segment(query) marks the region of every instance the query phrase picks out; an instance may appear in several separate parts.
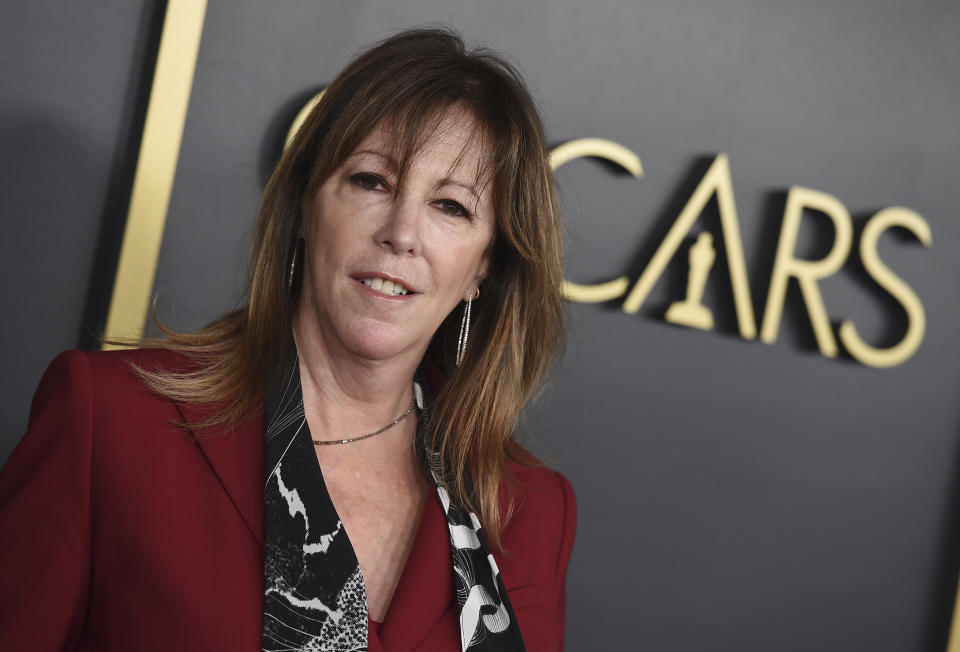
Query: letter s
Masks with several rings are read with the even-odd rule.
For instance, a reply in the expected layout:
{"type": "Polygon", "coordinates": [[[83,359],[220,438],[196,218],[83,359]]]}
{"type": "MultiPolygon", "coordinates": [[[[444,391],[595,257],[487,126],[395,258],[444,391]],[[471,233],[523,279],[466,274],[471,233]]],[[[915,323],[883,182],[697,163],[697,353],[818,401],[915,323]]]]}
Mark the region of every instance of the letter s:
{"type": "Polygon", "coordinates": [[[906,332],[900,342],[888,348],[882,349],[873,347],[862,341],[851,319],[844,320],[839,329],[839,339],[854,358],[864,364],[875,367],[891,367],[901,364],[914,354],[922,342],[925,330],[925,311],[919,299],[912,289],[889,269],[880,259],[877,250],[877,243],[883,232],[892,227],[899,226],[911,231],[926,248],[932,244],[931,228],[920,215],[905,207],[890,207],[877,212],[866,224],[860,242],[860,256],[866,272],[904,308],[908,323],[906,332]]]}

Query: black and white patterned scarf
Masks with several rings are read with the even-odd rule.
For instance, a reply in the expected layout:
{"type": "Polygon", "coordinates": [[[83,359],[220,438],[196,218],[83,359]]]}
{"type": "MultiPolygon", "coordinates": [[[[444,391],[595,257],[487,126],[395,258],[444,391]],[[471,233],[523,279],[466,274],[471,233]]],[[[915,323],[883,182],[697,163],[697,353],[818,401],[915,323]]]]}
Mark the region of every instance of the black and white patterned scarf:
{"type": "MultiPolygon", "coordinates": [[[[331,650],[347,652],[367,650],[368,615],[364,582],[357,558],[325,486],[305,417],[296,352],[293,348],[284,370],[267,389],[265,483],[264,495],[265,581],[262,651],[331,650]]],[[[430,441],[432,398],[420,372],[413,386],[419,414],[416,442],[420,458],[432,478],[449,528],[451,556],[459,610],[462,651],[524,651],[522,638],[500,574],[476,515],[457,504],[443,487],[444,467],[439,457],[423,444],[430,441]]]]}

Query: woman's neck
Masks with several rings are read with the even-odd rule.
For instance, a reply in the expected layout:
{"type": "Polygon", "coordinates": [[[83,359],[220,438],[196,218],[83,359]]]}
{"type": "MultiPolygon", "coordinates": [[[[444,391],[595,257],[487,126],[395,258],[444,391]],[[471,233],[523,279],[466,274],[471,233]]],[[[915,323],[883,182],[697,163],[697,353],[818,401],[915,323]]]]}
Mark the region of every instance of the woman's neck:
{"type": "MultiPolygon", "coordinates": [[[[417,362],[400,358],[387,361],[367,360],[329,346],[318,329],[309,328],[296,319],[293,331],[299,360],[304,406],[313,439],[330,440],[355,438],[378,430],[404,412],[413,399],[412,381],[417,362]]],[[[416,419],[411,415],[381,435],[353,444],[323,447],[330,450],[328,455],[332,460],[354,450],[368,455],[375,451],[389,457],[396,449],[411,451],[416,419]]]]}

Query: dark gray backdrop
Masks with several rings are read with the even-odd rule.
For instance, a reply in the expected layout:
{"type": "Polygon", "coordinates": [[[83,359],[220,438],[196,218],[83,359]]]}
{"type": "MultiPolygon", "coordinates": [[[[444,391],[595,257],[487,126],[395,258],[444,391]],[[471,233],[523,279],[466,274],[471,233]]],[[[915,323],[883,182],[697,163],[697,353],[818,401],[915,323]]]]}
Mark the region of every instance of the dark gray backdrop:
{"type": "MultiPolygon", "coordinates": [[[[705,300],[718,315],[717,331],[700,332],[663,323],[665,305],[683,297],[686,244],[637,316],[610,305],[570,305],[570,341],[553,385],[523,425],[531,448],[555,459],[578,493],[580,522],[568,583],[568,648],[678,650],[943,650],[960,561],[958,470],[958,245],[960,7],[950,2],[897,0],[862,2],[754,0],[446,1],[265,2],[210,1],[156,283],[161,314],[175,328],[195,328],[234,304],[240,288],[245,245],[256,201],[288,122],[302,101],[331,78],[357,49],[403,26],[443,21],[508,54],[525,72],[540,102],[552,141],[592,136],[615,140],[640,154],[647,174],[638,182],[585,159],[565,166],[559,174],[569,226],[568,277],[585,283],[640,273],[715,152],[729,154],[755,310],[760,320],[787,187],[795,184],[829,192],[848,206],[859,231],[866,217],[886,205],[907,205],[932,225],[933,247],[888,232],[879,254],[919,294],[928,316],[926,340],[905,365],[882,371],[818,355],[796,289],[789,290],[780,339],[771,346],[738,338],[723,256],[712,271],[705,300]]],[[[0,203],[3,212],[2,429],[0,459],[5,459],[25,427],[30,396],[46,364],[61,349],[90,345],[105,315],[164,8],[162,1],[5,2],[0,34],[0,203]]],[[[851,264],[821,285],[831,321],[852,318],[867,341],[888,346],[902,335],[903,313],[851,264]]],[[[803,224],[800,253],[816,257],[829,247],[830,232],[814,214],[803,224]]],[[[695,229],[717,228],[710,209],[695,229]]]]}

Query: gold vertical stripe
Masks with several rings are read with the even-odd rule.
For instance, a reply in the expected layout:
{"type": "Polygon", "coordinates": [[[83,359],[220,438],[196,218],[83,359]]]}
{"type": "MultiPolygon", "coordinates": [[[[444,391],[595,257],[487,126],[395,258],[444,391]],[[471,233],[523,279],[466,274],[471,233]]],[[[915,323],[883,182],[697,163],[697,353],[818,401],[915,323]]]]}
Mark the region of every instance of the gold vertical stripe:
{"type": "Polygon", "coordinates": [[[960,588],[959,586],[955,600],[952,622],[949,635],[946,652],[960,652],[960,588]]]}
{"type": "MultiPolygon", "coordinates": [[[[176,169],[207,4],[207,0],[168,0],[125,228],[105,330],[106,338],[140,338],[144,330],[176,169]]],[[[106,344],[103,349],[118,348],[106,344]]]]}

